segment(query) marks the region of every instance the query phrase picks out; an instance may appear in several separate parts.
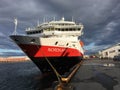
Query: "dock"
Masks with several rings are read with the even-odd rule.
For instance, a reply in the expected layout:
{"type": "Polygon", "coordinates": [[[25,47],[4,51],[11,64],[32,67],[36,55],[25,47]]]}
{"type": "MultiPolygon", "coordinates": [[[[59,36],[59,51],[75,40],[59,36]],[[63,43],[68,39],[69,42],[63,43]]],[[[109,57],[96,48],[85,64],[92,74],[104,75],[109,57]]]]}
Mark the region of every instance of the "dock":
{"type": "Polygon", "coordinates": [[[0,57],[0,62],[18,62],[29,61],[30,59],[26,56],[10,56],[8,57],[0,57]]]}

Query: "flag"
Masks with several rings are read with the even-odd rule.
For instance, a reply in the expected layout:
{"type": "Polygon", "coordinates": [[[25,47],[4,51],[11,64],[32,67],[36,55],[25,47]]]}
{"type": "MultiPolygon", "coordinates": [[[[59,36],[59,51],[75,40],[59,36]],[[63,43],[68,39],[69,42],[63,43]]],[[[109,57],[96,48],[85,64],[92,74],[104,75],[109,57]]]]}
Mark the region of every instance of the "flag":
{"type": "Polygon", "coordinates": [[[17,25],[17,18],[14,19],[14,24],[17,25]]]}
{"type": "Polygon", "coordinates": [[[80,40],[80,44],[83,48],[84,45],[85,44],[81,41],[80,40]]]}

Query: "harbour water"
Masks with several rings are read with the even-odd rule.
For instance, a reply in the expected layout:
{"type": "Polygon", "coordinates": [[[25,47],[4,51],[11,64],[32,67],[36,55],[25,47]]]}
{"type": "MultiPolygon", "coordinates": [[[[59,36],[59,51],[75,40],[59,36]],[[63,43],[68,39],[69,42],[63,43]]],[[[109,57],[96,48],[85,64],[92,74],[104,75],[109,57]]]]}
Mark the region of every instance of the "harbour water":
{"type": "MultiPolygon", "coordinates": [[[[46,74],[42,75],[40,71],[32,61],[26,61],[24,62],[13,62],[3,63],[5,62],[0,63],[0,90],[54,90],[53,88],[55,84],[53,82],[57,80],[53,73],[49,74],[46,74]]],[[[115,62],[112,60],[86,60],[76,74],[72,79],[70,83],[70,85],[74,88],[71,90],[120,90],[120,62],[115,62]]]]}
{"type": "Polygon", "coordinates": [[[24,62],[18,62],[4,63],[0,63],[0,90],[46,90],[44,89],[49,88],[54,80],[55,79],[57,79],[51,74],[41,75],[41,73],[39,69],[32,63],[34,62],[28,61],[24,62]]]}

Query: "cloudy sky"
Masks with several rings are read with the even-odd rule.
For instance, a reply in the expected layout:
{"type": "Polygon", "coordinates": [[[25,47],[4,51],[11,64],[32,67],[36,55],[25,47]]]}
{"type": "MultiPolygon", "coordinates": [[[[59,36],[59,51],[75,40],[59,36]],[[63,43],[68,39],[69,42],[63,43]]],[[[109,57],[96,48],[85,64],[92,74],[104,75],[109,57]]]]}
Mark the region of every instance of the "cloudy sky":
{"type": "Polygon", "coordinates": [[[32,27],[36,25],[38,20],[42,23],[43,22],[43,18],[46,17],[48,21],[49,20],[52,20],[54,16],[58,20],[63,16],[64,16],[66,20],[71,20],[72,17],[74,17],[74,20],[78,23],[83,23],[85,28],[84,29],[84,35],[81,37],[84,42],[86,51],[86,53],[90,53],[98,51],[117,43],[120,43],[120,0],[0,0],[0,56],[11,55],[20,55],[23,53],[22,52],[12,41],[9,37],[9,35],[13,33],[14,29],[14,18],[17,17],[18,21],[18,25],[17,32],[20,34],[24,34],[25,28],[30,27],[32,27]]]}

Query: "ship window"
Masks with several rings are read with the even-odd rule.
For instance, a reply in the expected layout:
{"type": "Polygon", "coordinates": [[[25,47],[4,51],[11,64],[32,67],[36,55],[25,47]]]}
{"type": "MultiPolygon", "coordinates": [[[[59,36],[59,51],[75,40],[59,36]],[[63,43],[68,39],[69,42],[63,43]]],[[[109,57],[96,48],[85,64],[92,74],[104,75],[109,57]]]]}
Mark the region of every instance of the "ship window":
{"type": "Polygon", "coordinates": [[[75,31],[75,29],[72,30],[75,31]]]}
{"type": "Polygon", "coordinates": [[[37,30],[35,33],[39,33],[37,30]]]}
{"type": "Polygon", "coordinates": [[[42,34],[43,30],[43,28],[41,31],[42,34]]]}
{"type": "Polygon", "coordinates": [[[54,29],[57,30],[57,28],[54,29]]]}
{"type": "Polygon", "coordinates": [[[26,33],[29,34],[29,32],[26,33]]]}
{"type": "Polygon", "coordinates": [[[31,31],[30,34],[33,34],[31,31]]]}
{"type": "Polygon", "coordinates": [[[80,30],[80,28],[77,29],[80,30]]]}
{"type": "Polygon", "coordinates": [[[120,52],[120,49],[117,51],[120,52]]]}
{"type": "Polygon", "coordinates": [[[65,30],[68,31],[68,29],[65,30]]]}
{"type": "Polygon", "coordinates": [[[59,44],[58,43],[58,42],[59,41],[55,42],[55,45],[59,44]]]}
{"type": "Polygon", "coordinates": [[[113,50],[108,53],[114,53],[116,51],[114,50],[113,50]]]}
{"type": "Polygon", "coordinates": [[[69,31],[72,31],[72,28],[70,28],[69,31]]]}
{"type": "Polygon", "coordinates": [[[68,43],[65,45],[68,46],[70,44],[68,43]]]}
{"type": "Polygon", "coordinates": [[[51,31],[50,27],[48,30],[47,28],[47,31],[51,31]]]}
{"type": "Polygon", "coordinates": [[[73,44],[73,47],[75,47],[75,44],[73,44]]]}

